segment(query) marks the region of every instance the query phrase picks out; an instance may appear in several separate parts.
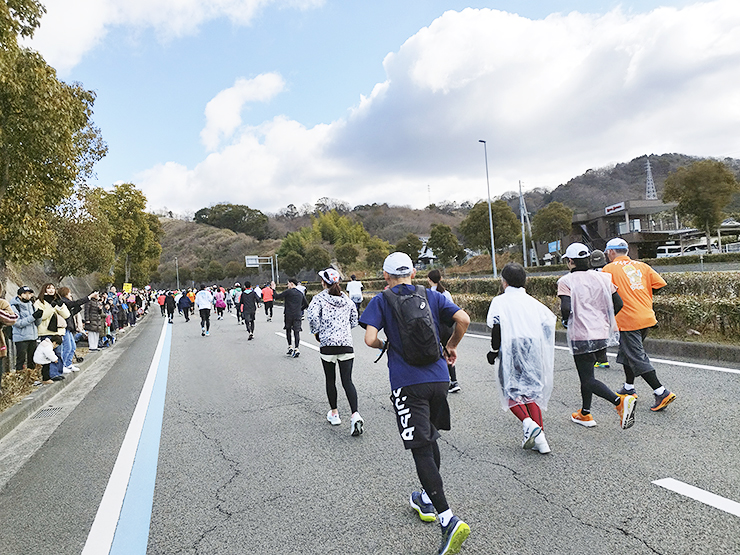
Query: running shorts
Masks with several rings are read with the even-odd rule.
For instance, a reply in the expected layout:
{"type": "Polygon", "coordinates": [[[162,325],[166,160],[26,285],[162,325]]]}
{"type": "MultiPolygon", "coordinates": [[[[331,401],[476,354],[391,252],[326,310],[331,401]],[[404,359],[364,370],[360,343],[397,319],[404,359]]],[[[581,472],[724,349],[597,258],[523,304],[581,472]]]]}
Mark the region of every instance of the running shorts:
{"type": "Polygon", "coordinates": [[[396,413],[398,429],[405,448],[409,449],[426,446],[440,437],[438,430],[450,430],[450,412],[447,398],[449,382],[432,382],[406,386],[392,391],[390,399],[396,413]]]}

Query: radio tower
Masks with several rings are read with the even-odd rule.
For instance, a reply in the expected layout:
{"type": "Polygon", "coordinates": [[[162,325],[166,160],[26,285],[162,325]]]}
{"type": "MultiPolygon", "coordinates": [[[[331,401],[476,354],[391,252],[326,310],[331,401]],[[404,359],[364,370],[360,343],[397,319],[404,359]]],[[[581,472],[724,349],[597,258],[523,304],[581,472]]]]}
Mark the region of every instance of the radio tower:
{"type": "Polygon", "coordinates": [[[657,200],[658,198],[652,174],[650,161],[648,156],[647,158],[646,167],[647,171],[646,188],[646,194],[645,198],[648,200],[657,200]]]}

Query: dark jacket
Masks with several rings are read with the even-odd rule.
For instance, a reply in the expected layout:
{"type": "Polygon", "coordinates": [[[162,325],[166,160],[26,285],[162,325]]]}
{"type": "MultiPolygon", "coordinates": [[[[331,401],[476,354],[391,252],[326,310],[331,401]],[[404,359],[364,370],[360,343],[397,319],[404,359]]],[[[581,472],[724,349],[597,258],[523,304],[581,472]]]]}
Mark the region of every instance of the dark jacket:
{"type": "MultiPolygon", "coordinates": [[[[190,299],[186,294],[182,294],[178,302],[178,306],[179,310],[184,310],[189,309],[193,306],[193,302],[190,299]]],[[[167,299],[165,299],[165,305],[167,305],[167,299]]]]}
{"type": "Polygon", "coordinates": [[[93,299],[85,305],[84,312],[84,326],[85,330],[100,333],[101,329],[102,303],[93,299]]]}
{"type": "Polygon", "coordinates": [[[87,304],[90,300],[87,296],[77,300],[71,300],[64,297],[61,297],[62,302],[66,305],[70,313],[70,317],[66,318],[67,325],[66,329],[73,333],[74,333],[76,326],[75,327],[74,316],[82,310],[83,306],[87,304]]]}
{"type": "Polygon", "coordinates": [[[274,296],[275,299],[284,299],[284,315],[286,319],[293,319],[301,317],[301,312],[308,307],[308,303],[304,294],[299,290],[295,288],[290,288],[280,293],[276,293],[274,296]]]}
{"type": "Polygon", "coordinates": [[[173,295],[172,294],[168,294],[165,300],[165,306],[167,310],[167,312],[172,313],[174,313],[176,307],[176,303],[173,295]]]}
{"type": "Polygon", "coordinates": [[[259,302],[259,298],[255,292],[255,291],[250,289],[250,290],[242,292],[239,302],[240,308],[243,313],[255,313],[259,302]]]}

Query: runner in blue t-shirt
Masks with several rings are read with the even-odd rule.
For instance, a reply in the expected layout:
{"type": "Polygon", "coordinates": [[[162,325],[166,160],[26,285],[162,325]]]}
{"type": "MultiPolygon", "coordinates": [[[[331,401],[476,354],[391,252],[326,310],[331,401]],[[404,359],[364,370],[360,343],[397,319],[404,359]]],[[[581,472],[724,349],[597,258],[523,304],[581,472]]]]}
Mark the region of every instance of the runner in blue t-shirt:
{"type": "MultiPolygon", "coordinates": [[[[372,348],[387,349],[390,384],[392,391],[391,398],[397,417],[398,429],[406,449],[411,450],[422,487],[422,492],[412,491],[410,504],[424,522],[436,521],[435,509],[439,516],[442,529],[442,542],[438,555],[457,553],[470,532],[469,526],[452,513],[446,500],[440,473],[440,452],[436,441],[440,437],[438,430],[450,430],[450,414],[447,398],[449,379],[447,363],[454,364],[457,357],[457,346],[468,327],[470,319],[466,312],[436,291],[425,290],[426,298],[439,335],[440,321],[449,326],[456,324],[455,331],[445,346],[444,355],[432,363],[424,366],[412,366],[403,357],[401,339],[395,317],[382,293],[371,300],[359,320],[365,329],[365,343],[372,348]],[[389,344],[377,336],[380,330],[384,330],[389,344]]],[[[408,295],[417,291],[411,282],[416,273],[410,258],[406,253],[394,252],[384,260],[383,275],[393,294],[408,295]]]]}

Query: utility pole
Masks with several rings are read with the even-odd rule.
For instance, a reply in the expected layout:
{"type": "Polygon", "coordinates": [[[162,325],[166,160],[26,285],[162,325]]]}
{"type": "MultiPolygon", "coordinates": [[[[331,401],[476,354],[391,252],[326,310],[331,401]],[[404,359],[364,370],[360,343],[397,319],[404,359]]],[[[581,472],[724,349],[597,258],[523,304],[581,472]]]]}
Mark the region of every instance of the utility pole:
{"type": "Polygon", "coordinates": [[[175,256],[176,269],[177,289],[180,290],[179,270],[178,262],[178,258],[176,257],[175,256]]]}
{"type": "Polygon", "coordinates": [[[523,257],[523,264],[525,268],[528,267],[528,260],[526,242],[525,221],[525,217],[524,200],[522,192],[522,184],[520,179],[519,182],[519,200],[520,208],[521,230],[522,241],[523,257]]]}
{"type": "Polygon", "coordinates": [[[490,229],[491,251],[493,275],[494,280],[497,276],[497,271],[495,255],[495,249],[493,225],[490,192],[490,187],[488,167],[487,148],[487,144],[485,140],[480,140],[478,141],[484,144],[484,152],[487,184],[488,202],[489,224],[490,229]]]}

